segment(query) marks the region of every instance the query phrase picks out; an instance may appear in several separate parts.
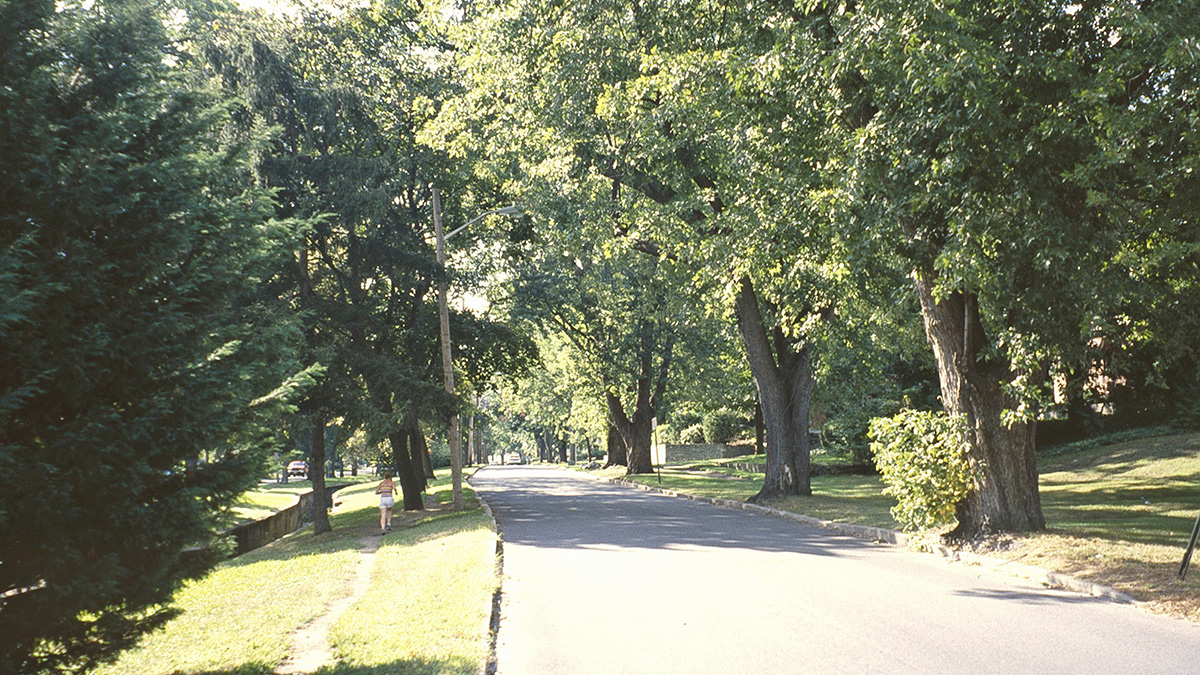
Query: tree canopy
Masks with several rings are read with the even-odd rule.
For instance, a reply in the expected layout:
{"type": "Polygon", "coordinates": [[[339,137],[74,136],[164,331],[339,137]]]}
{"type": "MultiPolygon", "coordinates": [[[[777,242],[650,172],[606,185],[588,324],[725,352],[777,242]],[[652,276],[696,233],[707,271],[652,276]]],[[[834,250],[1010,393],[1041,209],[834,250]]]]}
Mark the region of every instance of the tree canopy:
{"type": "Polygon", "coordinates": [[[953,507],[957,536],[1044,528],[1035,473],[1040,430],[1065,414],[1076,429],[1139,419],[1200,419],[1200,183],[1200,7],[1195,3],[897,1],[774,3],[497,0],[458,4],[397,0],[303,5],[281,15],[241,9],[222,0],[8,0],[0,9],[0,478],[9,489],[0,512],[0,632],[8,637],[0,669],[86,670],[168,618],[171,593],[221,554],[209,544],[230,501],[265,473],[265,456],[285,443],[307,448],[321,491],[327,426],[389,457],[399,471],[407,508],[421,508],[428,453],[425,432],[440,434],[455,411],[475,409],[483,437],[539,449],[542,458],[566,459],[573,443],[636,472],[650,471],[654,422],[684,427],[715,411],[745,421],[761,409],[768,466],[758,499],[810,494],[810,426],[825,424],[827,450],[866,454],[866,428],[875,417],[891,473],[911,456],[954,467],[953,495],[928,495],[939,519],[953,507]],[[434,292],[443,281],[453,288],[450,318],[458,395],[443,389],[434,292]],[[444,194],[447,230],[470,223],[443,265],[433,251],[433,190],[444,194]],[[936,417],[936,427],[963,433],[926,454],[911,452],[915,428],[936,417]],[[511,204],[520,217],[472,219],[511,204]]]}

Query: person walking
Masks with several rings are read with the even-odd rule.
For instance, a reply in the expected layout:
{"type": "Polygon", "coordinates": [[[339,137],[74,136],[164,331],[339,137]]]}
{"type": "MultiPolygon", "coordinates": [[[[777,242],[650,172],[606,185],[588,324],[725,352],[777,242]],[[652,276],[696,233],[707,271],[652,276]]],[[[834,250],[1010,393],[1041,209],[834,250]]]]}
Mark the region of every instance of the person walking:
{"type": "Polygon", "coordinates": [[[389,469],[384,472],[384,479],[376,488],[375,493],[380,495],[380,506],[381,518],[380,523],[381,529],[380,534],[381,536],[392,529],[391,521],[392,517],[392,509],[394,505],[394,494],[396,489],[396,485],[392,479],[392,473],[389,469]]]}

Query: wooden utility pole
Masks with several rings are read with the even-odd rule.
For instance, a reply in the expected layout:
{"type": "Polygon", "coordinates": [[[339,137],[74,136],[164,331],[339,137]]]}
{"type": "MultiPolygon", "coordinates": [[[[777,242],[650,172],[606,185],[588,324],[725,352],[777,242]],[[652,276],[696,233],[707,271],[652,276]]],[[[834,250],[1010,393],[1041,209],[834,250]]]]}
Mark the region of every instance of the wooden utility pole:
{"type": "MultiPolygon", "coordinates": [[[[445,241],[441,214],[440,193],[437,188],[432,188],[432,203],[437,249],[437,261],[443,272],[438,284],[439,315],[440,327],[441,350],[446,392],[453,398],[454,392],[454,379],[449,327],[447,296],[448,283],[445,274],[445,241]]],[[[461,436],[459,428],[459,417],[456,411],[452,411],[449,420],[448,442],[451,462],[453,511],[463,510],[462,483],[462,473],[463,461],[461,449],[461,436]]]]}

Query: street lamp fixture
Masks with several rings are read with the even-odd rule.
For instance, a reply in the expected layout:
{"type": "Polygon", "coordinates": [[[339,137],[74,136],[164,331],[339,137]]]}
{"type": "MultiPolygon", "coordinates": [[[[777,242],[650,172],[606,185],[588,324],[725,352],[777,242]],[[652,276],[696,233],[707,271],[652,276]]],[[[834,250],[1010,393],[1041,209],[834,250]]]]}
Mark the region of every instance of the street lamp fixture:
{"type": "MultiPolygon", "coordinates": [[[[521,214],[521,210],[514,206],[507,206],[484,213],[470,220],[465,224],[444,235],[441,215],[440,194],[438,188],[432,188],[433,214],[436,238],[437,263],[444,268],[445,262],[445,241],[487,216],[494,215],[512,216],[521,214]]],[[[444,274],[438,285],[439,318],[442,359],[445,384],[445,389],[450,396],[454,396],[454,382],[448,313],[447,292],[447,282],[444,274]]],[[[448,442],[451,459],[453,510],[458,511],[463,509],[462,486],[462,467],[463,461],[458,413],[452,411],[449,427],[448,442]]]]}
{"type": "Polygon", "coordinates": [[[448,240],[471,225],[488,216],[493,215],[500,215],[509,216],[518,215],[522,213],[520,209],[515,206],[510,205],[484,213],[472,219],[465,224],[446,234],[443,239],[448,240]]]}

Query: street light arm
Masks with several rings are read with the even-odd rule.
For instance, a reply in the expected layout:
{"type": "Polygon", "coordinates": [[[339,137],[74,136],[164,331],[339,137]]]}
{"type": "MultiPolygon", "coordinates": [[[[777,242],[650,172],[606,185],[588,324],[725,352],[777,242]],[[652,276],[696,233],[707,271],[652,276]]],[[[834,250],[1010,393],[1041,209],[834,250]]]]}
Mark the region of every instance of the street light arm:
{"type": "MultiPolygon", "coordinates": [[[[439,323],[443,370],[446,391],[449,395],[454,396],[453,362],[450,338],[447,293],[447,280],[444,274],[437,281],[438,289],[439,323]]],[[[440,200],[440,191],[436,188],[431,189],[432,206],[437,250],[437,260],[439,265],[445,265],[445,241],[470,225],[489,215],[497,214],[509,216],[520,214],[521,210],[514,206],[506,206],[480,215],[447,234],[443,235],[440,200]]],[[[452,412],[449,419],[448,440],[451,458],[452,490],[452,509],[460,512],[463,508],[462,489],[462,462],[461,436],[457,413],[452,412]]]]}
{"type": "Polygon", "coordinates": [[[447,240],[471,225],[490,215],[503,215],[508,216],[521,214],[521,210],[515,206],[510,205],[484,213],[472,219],[465,224],[444,235],[443,240],[447,240]]]}

